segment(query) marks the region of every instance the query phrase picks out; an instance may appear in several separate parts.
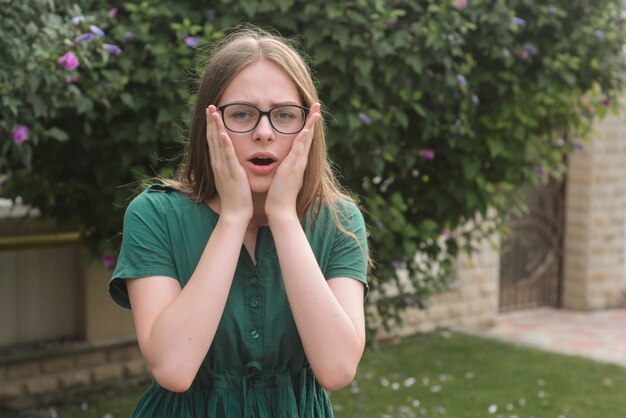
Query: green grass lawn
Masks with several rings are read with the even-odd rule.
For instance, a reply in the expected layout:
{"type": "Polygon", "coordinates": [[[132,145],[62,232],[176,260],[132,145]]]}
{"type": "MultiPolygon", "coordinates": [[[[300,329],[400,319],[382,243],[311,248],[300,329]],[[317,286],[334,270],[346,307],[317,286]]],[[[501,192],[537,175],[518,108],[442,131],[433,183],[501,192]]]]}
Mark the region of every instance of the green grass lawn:
{"type": "MultiPolygon", "coordinates": [[[[368,350],[361,363],[357,377],[351,386],[331,395],[337,418],[398,418],[442,416],[456,418],[500,417],[505,418],[626,418],[626,368],[603,364],[584,359],[553,354],[455,333],[443,332],[409,338],[398,344],[384,344],[377,350],[368,350]]],[[[143,388],[133,387],[68,401],[54,409],[58,418],[120,418],[129,416],[143,388]]],[[[25,415],[23,411],[21,415],[4,413],[0,417],[12,418],[25,415]]],[[[40,411],[35,417],[51,416],[50,412],[40,411]]]]}

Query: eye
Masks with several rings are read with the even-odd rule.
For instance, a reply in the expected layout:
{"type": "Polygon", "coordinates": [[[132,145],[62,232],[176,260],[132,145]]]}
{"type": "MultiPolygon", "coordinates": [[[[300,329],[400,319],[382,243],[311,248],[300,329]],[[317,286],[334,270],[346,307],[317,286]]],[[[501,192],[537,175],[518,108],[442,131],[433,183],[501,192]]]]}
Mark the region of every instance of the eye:
{"type": "Polygon", "coordinates": [[[238,111],[234,111],[228,116],[231,118],[237,120],[245,120],[253,118],[252,112],[243,110],[236,110],[238,111]]]}
{"type": "Polygon", "coordinates": [[[294,110],[287,108],[280,108],[273,111],[273,119],[281,121],[287,121],[299,118],[298,113],[294,112],[294,110]]]}

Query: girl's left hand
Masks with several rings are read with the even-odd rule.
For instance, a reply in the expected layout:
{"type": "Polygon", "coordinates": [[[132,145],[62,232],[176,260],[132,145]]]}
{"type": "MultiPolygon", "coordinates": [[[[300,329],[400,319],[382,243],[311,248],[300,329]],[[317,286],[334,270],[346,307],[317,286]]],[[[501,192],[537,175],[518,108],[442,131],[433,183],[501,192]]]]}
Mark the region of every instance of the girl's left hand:
{"type": "Polygon", "coordinates": [[[308,156],[313,138],[314,128],[315,124],[321,116],[319,103],[314,103],[310,108],[305,126],[302,131],[297,134],[293,141],[291,149],[287,156],[283,159],[278,168],[276,174],[268,191],[265,204],[265,211],[268,221],[282,217],[297,217],[296,208],[297,196],[303,184],[303,175],[308,162],[308,156]]]}

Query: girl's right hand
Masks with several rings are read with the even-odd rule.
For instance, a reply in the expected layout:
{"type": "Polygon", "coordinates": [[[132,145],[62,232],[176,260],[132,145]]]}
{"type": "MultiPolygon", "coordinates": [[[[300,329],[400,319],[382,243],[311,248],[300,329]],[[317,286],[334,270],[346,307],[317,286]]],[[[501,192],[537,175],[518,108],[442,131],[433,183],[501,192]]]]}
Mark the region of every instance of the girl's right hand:
{"type": "Polygon", "coordinates": [[[239,221],[244,220],[249,222],[253,213],[253,208],[250,188],[246,173],[237,158],[230,138],[227,133],[219,112],[213,104],[206,108],[207,138],[210,160],[217,190],[220,200],[220,216],[230,216],[239,221]]]}

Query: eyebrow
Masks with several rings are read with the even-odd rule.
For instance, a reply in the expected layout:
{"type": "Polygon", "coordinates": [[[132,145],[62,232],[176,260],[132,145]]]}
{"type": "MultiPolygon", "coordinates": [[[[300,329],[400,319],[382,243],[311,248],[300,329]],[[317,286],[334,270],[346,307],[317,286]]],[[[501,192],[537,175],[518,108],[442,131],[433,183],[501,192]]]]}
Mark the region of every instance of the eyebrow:
{"type": "MultiPolygon", "coordinates": [[[[270,108],[273,108],[283,106],[293,105],[302,107],[306,107],[298,102],[290,101],[286,101],[284,102],[271,102],[270,104],[270,108]]],[[[259,105],[255,103],[246,101],[242,101],[235,101],[228,104],[244,104],[253,106],[259,108],[259,105]]]]}

